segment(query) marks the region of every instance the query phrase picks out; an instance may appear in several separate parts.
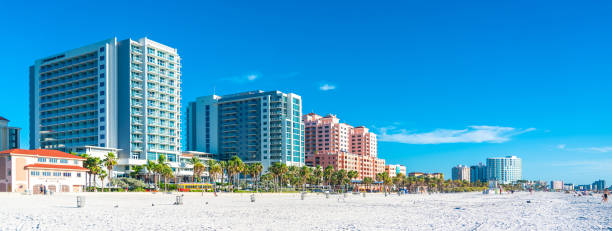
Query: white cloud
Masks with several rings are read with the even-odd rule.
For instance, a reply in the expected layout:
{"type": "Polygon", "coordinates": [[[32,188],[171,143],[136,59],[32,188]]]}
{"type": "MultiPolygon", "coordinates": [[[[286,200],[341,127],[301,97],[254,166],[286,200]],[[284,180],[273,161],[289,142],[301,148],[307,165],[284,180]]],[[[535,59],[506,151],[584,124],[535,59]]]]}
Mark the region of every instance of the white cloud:
{"type": "Polygon", "coordinates": [[[248,75],[244,75],[228,77],[220,79],[222,81],[228,81],[240,84],[249,83],[254,81],[260,78],[262,76],[258,74],[246,74],[248,75]]]}
{"type": "Polygon", "coordinates": [[[406,130],[398,130],[394,127],[382,128],[380,129],[381,133],[379,140],[383,141],[413,144],[431,144],[454,143],[501,143],[509,141],[511,137],[535,130],[535,128],[522,129],[518,129],[510,127],[490,126],[469,126],[468,128],[459,130],[447,129],[437,129],[430,132],[420,133],[410,132],[406,130]]]}
{"type": "Polygon", "coordinates": [[[569,151],[591,152],[595,152],[604,153],[612,152],[612,146],[595,147],[591,147],[573,148],[567,148],[565,144],[560,144],[562,145],[556,146],[560,149],[563,149],[569,151]]]}
{"type": "Polygon", "coordinates": [[[253,81],[257,79],[259,77],[257,75],[251,74],[253,75],[249,75],[246,77],[248,81],[253,81]]]}
{"type": "Polygon", "coordinates": [[[612,147],[591,147],[587,149],[592,151],[606,153],[608,152],[612,152],[612,147]]]}
{"type": "Polygon", "coordinates": [[[565,149],[566,148],[566,144],[561,144],[556,147],[559,149],[565,149]]]}
{"type": "Polygon", "coordinates": [[[336,86],[328,84],[324,84],[320,86],[319,89],[323,91],[327,91],[336,89],[336,86]]]}

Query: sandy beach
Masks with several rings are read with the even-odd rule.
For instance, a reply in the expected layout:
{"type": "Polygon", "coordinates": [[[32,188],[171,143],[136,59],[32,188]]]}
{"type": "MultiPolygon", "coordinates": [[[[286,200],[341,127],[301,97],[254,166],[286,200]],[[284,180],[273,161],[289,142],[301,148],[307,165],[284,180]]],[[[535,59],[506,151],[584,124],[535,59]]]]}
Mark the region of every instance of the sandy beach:
{"type": "Polygon", "coordinates": [[[0,200],[2,204],[0,230],[612,230],[612,203],[600,204],[600,197],[576,197],[570,194],[558,193],[517,193],[510,195],[485,195],[474,193],[419,195],[393,195],[386,197],[382,194],[368,194],[365,198],[359,195],[331,195],[327,200],[324,194],[308,194],[303,201],[299,194],[257,194],[255,203],[250,202],[250,194],[220,194],[216,198],[212,194],[186,193],[183,205],[173,205],[178,194],[124,193],[83,193],[79,194],[60,194],[52,196],[38,196],[14,194],[0,194],[0,200]],[[86,196],[85,208],[76,208],[76,195],[86,196]]]}

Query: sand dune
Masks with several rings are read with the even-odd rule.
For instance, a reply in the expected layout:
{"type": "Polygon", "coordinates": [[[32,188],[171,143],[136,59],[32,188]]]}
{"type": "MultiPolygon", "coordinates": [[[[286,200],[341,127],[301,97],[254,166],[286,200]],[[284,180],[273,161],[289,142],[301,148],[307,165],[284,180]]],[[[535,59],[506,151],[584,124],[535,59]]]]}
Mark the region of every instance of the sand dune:
{"type": "Polygon", "coordinates": [[[299,194],[258,194],[254,203],[250,203],[250,194],[219,194],[219,198],[207,193],[202,197],[199,193],[185,194],[184,205],[173,205],[176,195],[141,193],[85,193],[86,203],[85,208],[76,208],[76,193],[50,196],[33,196],[14,194],[0,194],[0,201],[2,205],[0,230],[612,230],[612,203],[600,204],[600,197],[577,197],[561,193],[518,193],[511,195],[483,195],[479,193],[385,196],[381,194],[370,194],[365,198],[355,195],[344,196],[333,195],[327,200],[324,195],[309,194],[302,201],[299,194]]]}

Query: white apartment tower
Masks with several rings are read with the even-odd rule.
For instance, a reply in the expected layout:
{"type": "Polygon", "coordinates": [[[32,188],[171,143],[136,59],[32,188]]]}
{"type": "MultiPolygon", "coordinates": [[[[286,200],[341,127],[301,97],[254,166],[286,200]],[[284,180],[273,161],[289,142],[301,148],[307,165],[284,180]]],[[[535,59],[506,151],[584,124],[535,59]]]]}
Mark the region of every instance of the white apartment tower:
{"type": "Polygon", "coordinates": [[[80,151],[86,146],[93,146],[120,149],[118,172],[128,170],[130,165],[143,164],[148,160],[156,160],[160,154],[166,155],[172,163],[178,163],[181,147],[181,72],[180,57],[175,49],[145,38],[137,40],[128,39],[120,41],[113,38],[37,60],[30,68],[30,148],[44,148],[65,151],[80,151]]]}

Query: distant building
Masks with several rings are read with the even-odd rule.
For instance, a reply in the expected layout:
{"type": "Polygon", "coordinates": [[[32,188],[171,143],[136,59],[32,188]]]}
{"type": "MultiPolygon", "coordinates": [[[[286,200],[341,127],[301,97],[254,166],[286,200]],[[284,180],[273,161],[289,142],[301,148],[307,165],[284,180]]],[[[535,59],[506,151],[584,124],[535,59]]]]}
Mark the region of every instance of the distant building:
{"type": "MultiPolygon", "coordinates": [[[[370,132],[368,128],[362,126],[358,127],[354,127],[345,123],[340,123],[340,120],[334,115],[328,115],[323,117],[314,113],[311,113],[303,116],[305,128],[305,143],[306,165],[313,167],[319,165],[323,168],[331,165],[337,170],[343,169],[348,171],[353,170],[359,172],[358,180],[367,177],[375,179],[377,173],[385,172],[385,161],[378,158],[376,134],[370,132]]],[[[403,170],[405,174],[405,166],[403,170]]]]}
{"type": "Polygon", "coordinates": [[[463,165],[458,165],[452,168],[452,180],[457,180],[470,181],[470,167],[463,165]]]}
{"type": "Polygon", "coordinates": [[[86,174],[89,170],[83,167],[84,158],[56,150],[50,150],[38,149],[34,150],[14,149],[0,151],[0,192],[24,192],[29,191],[38,194],[46,189],[49,192],[82,192],[86,182],[86,174]]]}
{"type": "Polygon", "coordinates": [[[568,191],[573,191],[575,187],[574,188],[574,184],[570,183],[564,183],[563,188],[563,190],[568,191]]]}
{"type": "Polygon", "coordinates": [[[580,191],[590,191],[592,187],[592,185],[588,184],[586,185],[577,185],[575,186],[575,190],[580,191]]]}
{"type": "Polygon", "coordinates": [[[429,173],[431,174],[426,174],[426,177],[435,178],[444,179],[444,174],[442,173],[429,173]]]}
{"type": "Polygon", "coordinates": [[[0,151],[5,150],[11,149],[15,149],[20,147],[20,128],[14,127],[9,127],[8,124],[9,120],[5,118],[0,116],[0,151]]]}
{"type": "Polygon", "coordinates": [[[401,173],[402,174],[405,176],[406,176],[406,167],[398,164],[399,165],[387,165],[385,166],[385,170],[389,175],[390,177],[394,177],[401,173]]]}
{"type": "Polygon", "coordinates": [[[563,181],[551,181],[551,185],[550,186],[551,190],[555,191],[562,190],[564,185],[563,181]]]}
{"type": "Polygon", "coordinates": [[[495,181],[501,184],[507,184],[514,183],[518,180],[522,180],[522,163],[521,159],[515,156],[509,156],[505,157],[501,157],[487,158],[487,177],[489,181],[495,181]]]}
{"type": "Polygon", "coordinates": [[[408,176],[411,177],[421,177],[425,175],[425,173],[421,172],[412,172],[408,173],[408,176]]]}
{"type": "Polygon", "coordinates": [[[601,179],[596,181],[592,184],[592,190],[595,191],[602,191],[606,188],[605,184],[605,180],[601,179]]]}
{"type": "Polygon", "coordinates": [[[487,174],[487,166],[482,164],[482,163],[477,164],[479,165],[474,165],[470,167],[470,182],[474,183],[479,182],[486,182],[488,181],[487,174]]]}
{"type": "Polygon", "coordinates": [[[300,96],[292,93],[285,93],[278,91],[251,91],[221,96],[214,95],[199,97],[194,101],[188,104],[187,113],[187,150],[212,153],[216,159],[227,160],[233,156],[237,156],[247,163],[261,162],[265,171],[274,162],[284,163],[291,166],[303,166],[305,161],[304,152],[304,125],[302,121],[302,100],[300,96]]]}
{"type": "MultiPolygon", "coordinates": [[[[207,165],[208,161],[211,160],[213,155],[210,153],[201,152],[193,151],[185,151],[181,153],[179,160],[179,167],[177,172],[176,170],[176,176],[184,182],[192,182],[194,166],[191,162],[192,158],[195,157],[199,159],[202,164],[207,165]]],[[[200,177],[208,177],[209,175],[207,171],[204,171],[200,177]]]]}

